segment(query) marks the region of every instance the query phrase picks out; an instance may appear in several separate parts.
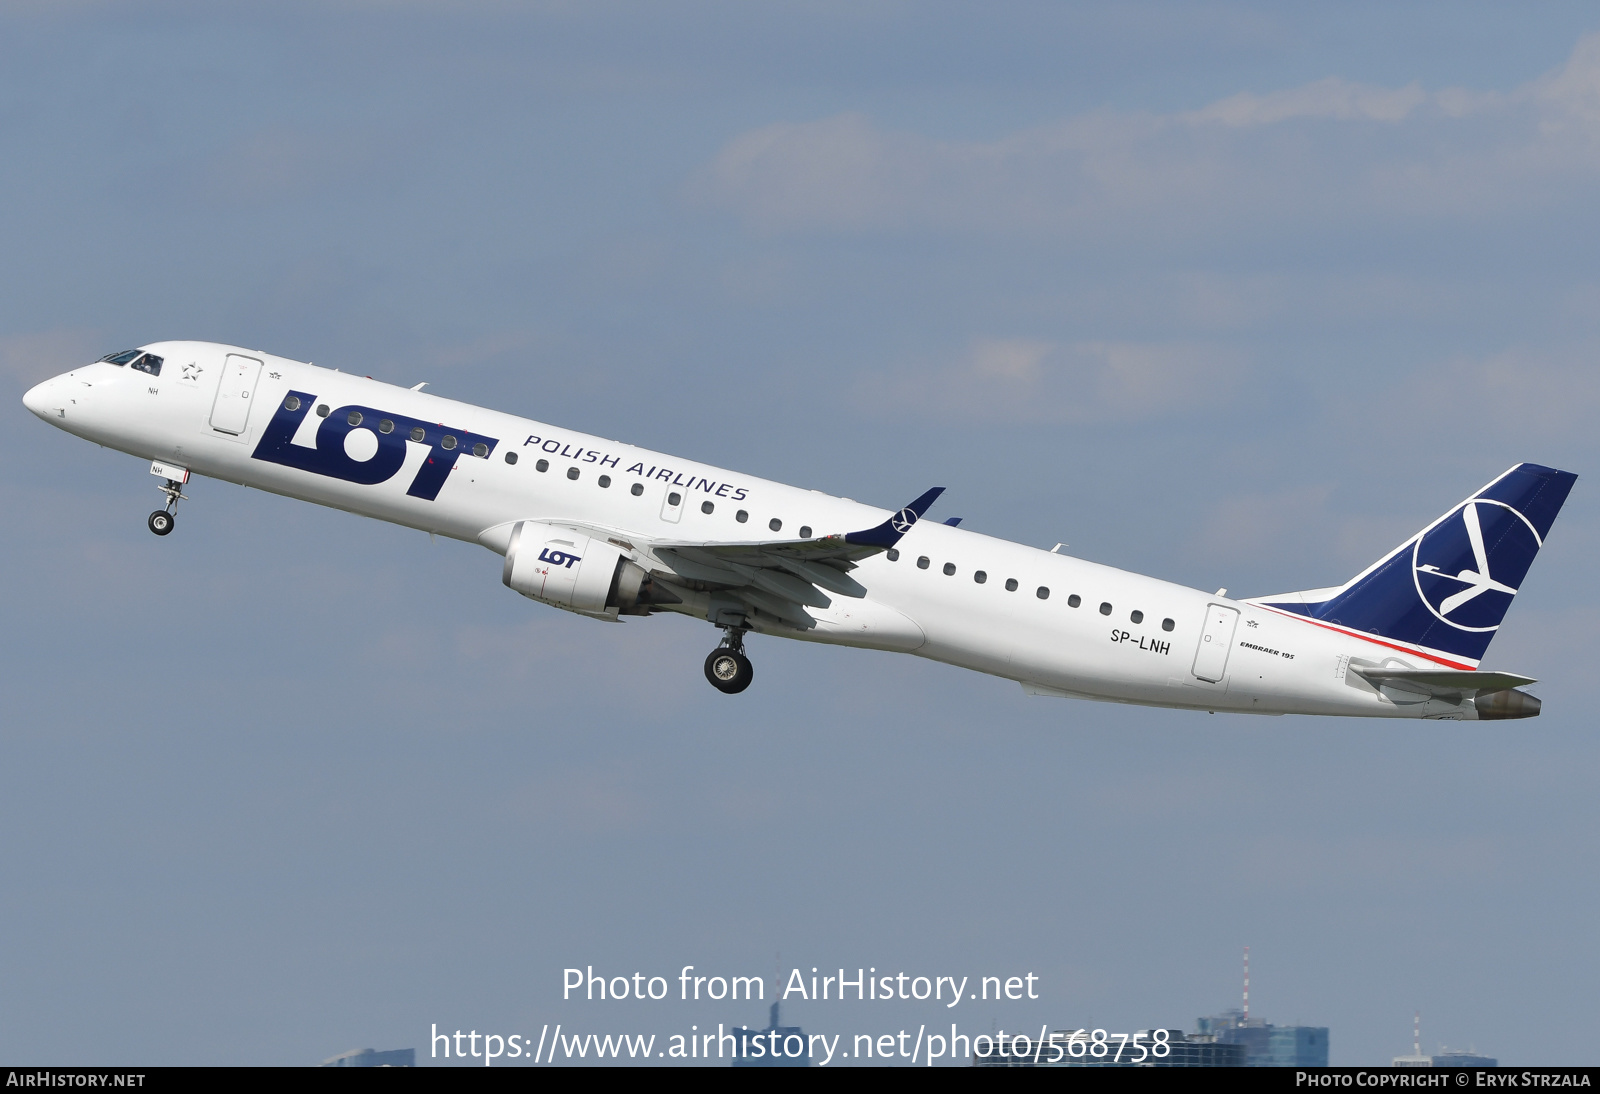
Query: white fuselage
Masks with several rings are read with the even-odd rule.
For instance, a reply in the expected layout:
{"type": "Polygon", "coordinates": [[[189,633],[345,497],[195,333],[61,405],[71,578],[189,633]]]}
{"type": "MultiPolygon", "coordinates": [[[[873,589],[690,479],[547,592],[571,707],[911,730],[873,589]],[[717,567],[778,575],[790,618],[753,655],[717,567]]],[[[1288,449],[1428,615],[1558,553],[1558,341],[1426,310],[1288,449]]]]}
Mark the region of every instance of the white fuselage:
{"type": "MultiPolygon", "coordinates": [[[[889,511],[316,366],[211,342],[166,342],[143,347],[166,360],[160,377],[103,362],[75,369],[28,392],[27,406],[51,424],[108,447],[212,477],[467,541],[497,545],[485,532],[521,520],[563,520],[619,531],[638,540],[750,541],[769,536],[826,535],[879,525],[889,511]],[[408,444],[405,464],[386,481],[365,485],[251,457],[264,428],[292,391],[331,407],[360,406],[497,440],[486,459],[463,447],[433,499],[407,494],[426,460],[444,457],[426,444],[408,444]],[[263,362],[237,435],[213,428],[220,379],[230,352],[263,362]]],[[[1214,711],[1473,718],[1473,707],[1377,688],[1348,670],[1349,664],[1470,667],[1221,596],[930,521],[917,522],[892,551],[866,558],[850,575],[868,589],[865,599],[834,598],[831,608],[810,610],[818,625],[804,631],[769,621],[754,629],[803,639],[907,652],[1020,682],[1035,693],[1214,711]]],[[[705,598],[689,597],[671,609],[705,617],[705,598]]]]}

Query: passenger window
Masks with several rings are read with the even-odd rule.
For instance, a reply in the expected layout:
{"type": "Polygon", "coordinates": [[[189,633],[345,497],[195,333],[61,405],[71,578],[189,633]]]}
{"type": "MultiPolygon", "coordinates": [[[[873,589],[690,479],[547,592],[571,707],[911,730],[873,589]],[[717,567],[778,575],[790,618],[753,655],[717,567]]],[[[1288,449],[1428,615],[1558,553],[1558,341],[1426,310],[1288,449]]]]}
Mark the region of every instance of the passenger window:
{"type": "Polygon", "coordinates": [[[930,564],[930,559],[926,556],[920,556],[917,560],[917,568],[926,570],[930,564]]]}
{"type": "Polygon", "coordinates": [[[986,583],[987,579],[987,575],[985,571],[981,570],[977,570],[974,574],[974,582],[980,584],[986,583]]]}
{"type": "Polygon", "coordinates": [[[667,498],[668,505],[675,507],[681,504],[682,500],[682,495],[676,492],[670,492],[667,498]]]}
{"type": "Polygon", "coordinates": [[[1164,618],[1162,622],[1162,627],[1163,631],[1170,632],[1175,628],[1174,620],[1170,618],[1164,618]]]}
{"type": "Polygon", "coordinates": [[[351,427],[359,426],[363,419],[363,415],[357,411],[351,411],[347,416],[347,422],[351,427]]]}
{"type": "Polygon", "coordinates": [[[630,491],[633,496],[640,496],[644,491],[643,483],[635,483],[631,486],[630,491]]]}
{"type": "Polygon", "coordinates": [[[1077,594],[1071,594],[1068,599],[1068,606],[1075,609],[1081,605],[1081,597],[1077,594]]]}
{"type": "Polygon", "coordinates": [[[736,522],[744,523],[748,521],[748,512],[741,509],[736,512],[735,516],[736,522]]]}
{"type": "MultiPolygon", "coordinates": [[[[391,420],[384,419],[379,422],[379,432],[383,434],[389,434],[393,432],[394,424],[391,420]]],[[[486,454],[486,451],[481,454],[486,454]]]]}
{"type": "Polygon", "coordinates": [[[702,503],[701,509],[704,514],[711,514],[714,510],[714,504],[710,501],[706,501],[702,503]]]}
{"type": "Polygon", "coordinates": [[[782,522],[779,518],[774,518],[769,521],[769,529],[775,532],[780,531],[782,527],[782,522]]]}
{"type": "Polygon", "coordinates": [[[515,465],[518,460],[518,454],[512,450],[505,453],[505,462],[509,465],[515,465]]]}
{"type": "Polygon", "coordinates": [[[151,354],[144,354],[131,364],[132,369],[144,372],[153,376],[159,376],[164,359],[151,354]]]}
{"type": "Polygon", "coordinates": [[[298,397],[291,395],[285,399],[284,408],[289,411],[296,411],[301,407],[301,402],[298,397]]]}
{"type": "Polygon", "coordinates": [[[542,473],[548,471],[549,467],[549,462],[545,459],[540,458],[536,463],[536,470],[542,473]]]}
{"type": "Polygon", "coordinates": [[[576,467],[569,467],[567,474],[567,479],[576,481],[580,475],[580,470],[576,467]]]}
{"type": "Polygon", "coordinates": [[[886,556],[889,561],[893,562],[898,560],[900,556],[900,552],[894,548],[889,548],[886,552],[886,556]]]}
{"type": "Polygon", "coordinates": [[[597,481],[600,488],[608,488],[611,484],[611,479],[609,475],[600,475],[597,481]]]}
{"type": "Polygon", "coordinates": [[[943,567],[943,573],[947,576],[953,576],[956,572],[956,566],[952,563],[946,563],[943,567]]]}
{"type": "Polygon", "coordinates": [[[1036,596],[1042,600],[1048,599],[1050,592],[1049,587],[1040,586],[1036,591],[1036,596]]]}
{"type": "Polygon", "coordinates": [[[805,539],[811,538],[812,534],[812,528],[809,526],[801,526],[799,533],[800,538],[805,539]]]}
{"type": "Polygon", "coordinates": [[[1143,611],[1135,610],[1130,613],[1130,621],[1135,624],[1139,624],[1142,623],[1144,616],[1142,612],[1143,611]]]}
{"type": "MultiPolygon", "coordinates": [[[[424,428],[419,426],[413,428],[410,432],[410,439],[414,442],[420,443],[424,442],[426,434],[424,428]]],[[[319,415],[326,417],[327,411],[325,407],[319,406],[318,411],[319,415]]]]}
{"type": "Polygon", "coordinates": [[[1018,580],[1014,579],[1006,579],[1005,586],[1006,591],[1017,591],[1018,587],[1018,580]]]}
{"type": "MultiPolygon", "coordinates": [[[[332,410],[325,404],[319,404],[316,408],[316,414],[320,417],[327,418],[332,410]]],[[[413,439],[418,440],[423,439],[417,435],[423,433],[420,428],[413,431],[413,439]]]]}
{"type": "Polygon", "coordinates": [[[448,452],[454,450],[457,444],[457,439],[452,435],[446,435],[442,438],[441,447],[448,452]]]}
{"type": "Polygon", "coordinates": [[[1099,607],[1099,612],[1104,616],[1109,616],[1113,610],[1112,605],[1108,602],[1103,602],[1099,607]]]}
{"type": "Polygon", "coordinates": [[[135,350],[124,351],[110,354],[100,360],[105,363],[111,363],[118,366],[124,366],[140,356],[141,351],[135,350]]]}
{"type": "MultiPolygon", "coordinates": [[[[474,455],[479,458],[486,458],[488,454],[489,450],[487,445],[481,442],[475,444],[472,450],[474,455]]],[[[386,433],[388,430],[384,430],[386,433]]]]}

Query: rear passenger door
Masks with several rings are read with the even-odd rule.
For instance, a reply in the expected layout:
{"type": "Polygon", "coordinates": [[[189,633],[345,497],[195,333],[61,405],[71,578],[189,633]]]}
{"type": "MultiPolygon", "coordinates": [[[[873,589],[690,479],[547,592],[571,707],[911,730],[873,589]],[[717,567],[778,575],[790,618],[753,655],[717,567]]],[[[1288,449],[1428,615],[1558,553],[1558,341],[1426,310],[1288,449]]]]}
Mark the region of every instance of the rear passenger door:
{"type": "Polygon", "coordinates": [[[1224,605],[1212,604],[1208,606],[1205,623],[1193,667],[1193,675],[1199,679],[1210,682],[1220,682],[1224,677],[1235,628],[1240,614],[1238,610],[1224,605]]]}

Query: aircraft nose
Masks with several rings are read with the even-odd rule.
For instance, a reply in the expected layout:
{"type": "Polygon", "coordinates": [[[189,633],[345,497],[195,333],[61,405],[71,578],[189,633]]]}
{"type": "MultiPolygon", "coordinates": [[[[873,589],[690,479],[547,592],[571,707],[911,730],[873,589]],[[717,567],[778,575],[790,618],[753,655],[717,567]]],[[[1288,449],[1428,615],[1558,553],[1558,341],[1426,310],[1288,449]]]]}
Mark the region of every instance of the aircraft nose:
{"type": "Polygon", "coordinates": [[[68,376],[57,376],[32,387],[23,396],[24,405],[31,412],[42,419],[58,424],[65,418],[68,400],[66,395],[68,376]]]}
{"type": "Polygon", "coordinates": [[[46,418],[50,412],[49,404],[51,392],[55,384],[55,380],[47,380],[29,389],[23,396],[23,403],[28,410],[39,417],[46,418]]]}

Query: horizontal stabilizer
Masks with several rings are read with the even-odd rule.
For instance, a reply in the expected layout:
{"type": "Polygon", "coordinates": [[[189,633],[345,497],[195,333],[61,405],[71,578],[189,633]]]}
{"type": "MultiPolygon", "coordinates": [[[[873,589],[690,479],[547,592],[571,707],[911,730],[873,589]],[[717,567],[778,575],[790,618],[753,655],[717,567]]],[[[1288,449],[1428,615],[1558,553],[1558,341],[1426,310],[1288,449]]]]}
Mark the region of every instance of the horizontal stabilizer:
{"type": "Polygon", "coordinates": [[[1492,692],[1517,688],[1537,682],[1532,678],[1506,672],[1378,668],[1351,666],[1351,671],[1374,683],[1390,682],[1413,685],[1421,689],[1436,693],[1492,692]]]}

